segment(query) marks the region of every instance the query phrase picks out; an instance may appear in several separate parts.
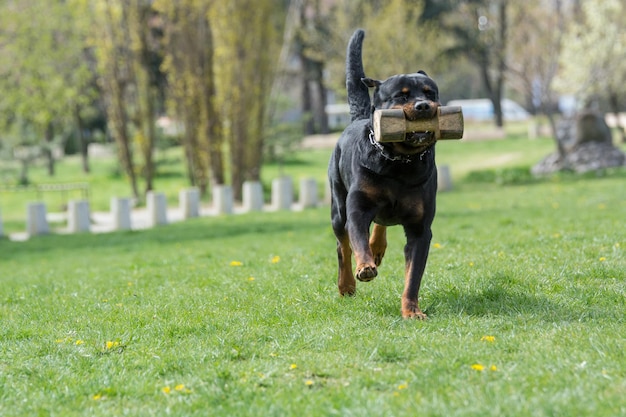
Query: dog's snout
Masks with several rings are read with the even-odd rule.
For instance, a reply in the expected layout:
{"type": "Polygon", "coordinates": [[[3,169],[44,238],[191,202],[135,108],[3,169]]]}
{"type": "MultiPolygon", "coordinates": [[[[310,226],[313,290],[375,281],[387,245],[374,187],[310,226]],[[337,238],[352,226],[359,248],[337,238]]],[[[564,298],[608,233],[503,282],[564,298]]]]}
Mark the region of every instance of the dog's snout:
{"type": "Polygon", "coordinates": [[[430,103],[423,101],[415,103],[414,108],[415,111],[421,114],[426,113],[430,113],[431,111],[431,107],[430,103]]]}

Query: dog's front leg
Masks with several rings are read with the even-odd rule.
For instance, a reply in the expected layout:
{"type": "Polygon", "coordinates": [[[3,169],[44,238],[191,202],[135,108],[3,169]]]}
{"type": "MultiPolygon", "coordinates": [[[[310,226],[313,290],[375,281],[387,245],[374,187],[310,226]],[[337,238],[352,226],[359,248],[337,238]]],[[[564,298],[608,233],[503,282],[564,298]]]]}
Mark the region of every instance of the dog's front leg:
{"type": "Polygon", "coordinates": [[[419,291],[429,251],[430,242],[432,237],[431,229],[418,233],[411,228],[405,227],[405,231],[407,238],[407,243],[405,247],[405,287],[402,296],[402,317],[407,318],[427,319],[427,316],[420,309],[418,303],[419,291]]]}
{"type": "Polygon", "coordinates": [[[352,252],[348,236],[345,232],[343,235],[338,236],[337,244],[338,264],[339,265],[338,272],[338,287],[340,295],[354,295],[356,288],[356,282],[352,270],[352,264],[351,260],[352,252]]]}
{"type": "Polygon", "coordinates": [[[362,193],[355,193],[349,196],[347,204],[347,228],[352,249],[355,258],[356,268],[355,274],[357,279],[365,282],[370,281],[377,276],[377,267],[370,247],[369,238],[369,228],[375,216],[376,210],[375,204],[362,193]]]}

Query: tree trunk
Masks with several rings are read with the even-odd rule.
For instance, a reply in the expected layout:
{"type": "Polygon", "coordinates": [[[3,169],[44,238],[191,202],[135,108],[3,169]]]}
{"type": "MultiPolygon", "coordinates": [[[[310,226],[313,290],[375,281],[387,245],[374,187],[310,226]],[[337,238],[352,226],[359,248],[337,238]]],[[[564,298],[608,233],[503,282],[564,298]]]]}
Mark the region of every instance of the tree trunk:
{"type": "MultiPolygon", "coordinates": [[[[118,28],[118,18],[114,17],[113,10],[116,6],[107,0],[103,20],[103,39],[100,47],[105,50],[100,63],[102,74],[100,81],[101,87],[104,93],[108,126],[117,145],[119,158],[123,169],[129,179],[134,199],[139,199],[139,192],[128,128],[129,123],[127,109],[127,98],[125,94],[129,74],[132,70],[132,60],[128,53],[124,53],[122,47],[129,46],[128,33],[119,34],[119,30],[127,30],[127,27],[118,28]]],[[[125,16],[122,21],[127,23],[125,16]]],[[[126,12],[124,7],[122,12],[126,12]]]]}
{"type": "Polygon", "coordinates": [[[20,165],[20,173],[18,182],[19,180],[19,185],[28,185],[29,183],[28,174],[28,170],[30,162],[30,158],[25,158],[20,160],[21,164],[20,165]]]}
{"type": "Polygon", "coordinates": [[[303,67],[302,94],[302,109],[304,121],[303,129],[305,135],[313,135],[315,130],[314,127],[313,108],[311,87],[308,75],[309,73],[309,60],[301,54],[301,60],[303,67]]]}
{"type": "Polygon", "coordinates": [[[133,20],[135,35],[139,46],[138,55],[134,67],[135,82],[137,86],[137,103],[136,126],[141,135],[140,147],[144,162],[143,173],[145,181],[145,192],[153,190],[154,164],[153,157],[155,141],[155,124],[156,78],[155,71],[152,67],[153,55],[149,41],[150,29],[148,20],[151,12],[149,5],[138,2],[132,6],[133,20]]]}
{"type": "MultiPolygon", "coordinates": [[[[494,41],[494,45],[485,44],[480,47],[475,58],[476,62],[480,68],[480,72],[483,82],[493,106],[494,116],[494,122],[498,128],[503,127],[504,123],[503,112],[501,104],[503,94],[504,76],[506,69],[506,53],[507,19],[506,8],[508,2],[503,0],[498,3],[498,19],[500,24],[494,41]],[[495,71],[495,79],[492,79],[490,71],[495,71]],[[493,64],[496,68],[491,68],[493,64]]],[[[478,22],[479,16],[478,8],[475,11],[475,17],[478,22]]]]}
{"type": "Polygon", "coordinates": [[[319,126],[319,133],[325,134],[329,133],[328,117],[326,111],[327,98],[326,93],[326,89],[324,85],[323,75],[324,69],[324,62],[315,62],[315,83],[317,91],[318,97],[318,105],[315,118],[318,122],[319,126]]]}
{"type": "Polygon", "coordinates": [[[52,178],[55,174],[55,163],[53,151],[53,147],[54,131],[53,126],[51,122],[49,122],[46,127],[45,134],[45,141],[44,154],[46,158],[47,162],[47,167],[48,175],[52,178]]]}
{"type": "Polygon", "coordinates": [[[121,82],[118,78],[114,77],[109,81],[111,82],[109,95],[111,95],[109,107],[109,120],[112,133],[118,147],[118,152],[123,169],[129,179],[134,199],[139,199],[139,193],[133,158],[133,154],[127,129],[127,119],[121,82]]]}
{"type": "Polygon", "coordinates": [[[620,135],[620,140],[622,143],[626,143],[626,127],[620,123],[620,115],[619,100],[618,95],[614,92],[609,92],[609,101],[611,109],[615,117],[616,123],[616,127],[620,135]]]}
{"type": "Polygon", "coordinates": [[[245,120],[241,121],[241,117],[239,114],[239,119],[235,118],[231,121],[233,122],[231,138],[231,147],[230,151],[231,155],[231,184],[233,191],[233,195],[236,200],[240,200],[242,196],[242,188],[246,168],[245,163],[245,147],[246,145],[245,120]]]}
{"type": "Polygon", "coordinates": [[[75,112],[75,117],[79,149],[81,156],[81,160],[82,172],[86,174],[90,172],[90,168],[88,156],[88,144],[87,139],[84,133],[84,129],[82,117],[80,115],[80,108],[76,105],[75,112]]]}
{"type": "Polygon", "coordinates": [[[221,185],[225,183],[224,163],[222,149],[224,141],[224,137],[221,118],[215,104],[216,91],[215,84],[215,74],[213,66],[214,48],[214,43],[211,22],[205,19],[203,28],[204,52],[206,54],[204,64],[204,76],[203,78],[205,90],[204,99],[204,108],[206,120],[206,142],[208,151],[210,178],[214,185],[221,185]]]}
{"type": "Polygon", "coordinates": [[[498,46],[497,55],[497,69],[495,85],[495,94],[494,111],[496,126],[499,127],[503,127],[504,122],[503,117],[503,110],[501,105],[501,101],[503,96],[503,89],[506,66],[506,48],[508,32],[507,10],[507,1],[502,0],[498,5],[499,30],[499,34],[497,38],[498,46]]]}

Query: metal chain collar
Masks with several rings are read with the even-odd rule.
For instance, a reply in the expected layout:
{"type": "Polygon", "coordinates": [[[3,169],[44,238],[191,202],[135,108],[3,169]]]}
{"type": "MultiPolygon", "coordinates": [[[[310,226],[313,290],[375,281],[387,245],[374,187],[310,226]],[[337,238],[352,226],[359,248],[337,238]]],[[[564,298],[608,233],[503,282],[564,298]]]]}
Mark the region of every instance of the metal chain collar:
{"type": "MultiPolygon", "coordinates": [[[[390,155],[385,149],[379,142],[375,140],[374,136],[374,132],[371,127],[368,135],[370,143],[377,149],[378,149],[382,156],[386,159],[393,162],[398,161],[405,163],[409,163],[413,161],[413,155],[390,155]]],[[[423,157],[430,151],[430,146],[419,155],[419,159],[423,161],[423,157]]]]}

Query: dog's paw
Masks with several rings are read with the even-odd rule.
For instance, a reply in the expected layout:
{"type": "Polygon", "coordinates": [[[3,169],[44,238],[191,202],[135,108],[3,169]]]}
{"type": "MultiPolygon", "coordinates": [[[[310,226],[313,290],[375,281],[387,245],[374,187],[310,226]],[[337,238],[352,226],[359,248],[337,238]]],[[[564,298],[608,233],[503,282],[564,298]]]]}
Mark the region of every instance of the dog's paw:
{"type": "Polygon", "coordinates": [[[407,306],[403,306],[402,310],[402,314],[403,318],[408,319],[426,320],[428,318],[426,314],[421,311],[417,304],[409,302],[407,306]]]}
{"type": "Polygon", "coordinates": [[[358,266],[355,274],[357,279],[361,281],[366,282],[373,280],[377,275],[377,270],[376,266],[372,265],[363,264],[358,266]]]}
{"type": "Polygon", "coordinates": [[[356,292],[356,287],[353,285],[349,286],[343,287],[339,287],[339,290],[340,296],[354,296],[356,292]]]}

